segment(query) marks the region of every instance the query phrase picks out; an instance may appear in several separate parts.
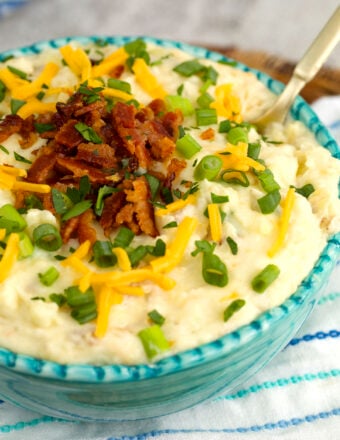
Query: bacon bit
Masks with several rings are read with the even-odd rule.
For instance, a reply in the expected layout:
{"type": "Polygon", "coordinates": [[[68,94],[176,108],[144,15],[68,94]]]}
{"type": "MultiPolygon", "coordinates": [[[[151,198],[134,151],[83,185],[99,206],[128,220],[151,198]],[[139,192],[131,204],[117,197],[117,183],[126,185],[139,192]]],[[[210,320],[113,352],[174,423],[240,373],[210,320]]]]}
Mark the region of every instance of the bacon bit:
{"type": "Polygon", "coordinates": [[[119,165],[113,148],[106,144],[94,144],[90,142],[88,143],[82,143],[78,145],[76,159],[78,159],[89,163],[94,166],[97,166],[105,168],[115,168],[119,165]]]}
{"type": "Polygon", "coordinates": [[[39,155],[28,170],[27,175],[27,181],[35,183],[48,183],[55,175],[54,171],[54,167],[56,163],[57,156],[55,152],[47,152],[47,154],[43,154],[39,155]]]}
{"type": "Polygon", "coordinates": [[[80,121],[73,119],[71,119],[63,125],[59,131],[57,133],[55,137],[55,141],[60,144],[69,148],[71,148],[75,147],[80,144],[83,140],[83,138],[81,134],[75,129],[75,125],[80,121]]]}
{"type": "Polygon", "coordinates": [[[75,159],[68,157],[57,156],[56,162],[57,168],[60,171],[64,174],[69,175],[78,180],[79,178],[84,176],[88,176],[91,183],[96,183],[103,184],[107,183],[106,180],[108,176],[98,169],[91,166],[86,163],[86,162],[75,159]]]}
{"type": "Polygon", "coordinates": [[[33,115],[32,115],[22,121],[22,125],[20,130],[19,133],[21,137],[22,138],[18,141],[22,149],[26,149],[31,147],[36,141],[38,137],[37,132],[36,134],[34,125],[35,119],[33,115]]]}
{"type": "Polygon", "coordinates": [[[133,211],[136,216],[137,222],[142,232],[153,237],[158,236],[158,231],[155,223],[154,212],[153,208],[150,202],[149,203],[150,197],[149,186],[144,176],[139,176],[136,180],[132,182],[133,190],[125,190],[127,201],[133,203],[133,211]]]}
{"type": "Polygon", "coordinates": [[[116,222],[116,217],[123,207],[125,203],[126,197],[124,192],[120,191],[109,196],[104,200],[104,206],[102,214],[99,220],[99,222],[104,231],[105,236],[109,236],[113,229],[119,225],[116,222]]]}
{"type": "Polygon", "coordinates": [[[204,140],[214,140],[215,136],[215,133],[212,127],[208,128],[208,129],[201,133],[200,138],[204,140]]]}
{"type": "Polygon", "coordinates": [[[182,170],[186,168],[186,161],[182,159],[173,158],[168,165],[167,169],[167,173],[164,183],[163,181],[163,186],[164,186],[170,190],[171,190],[172,186],[172,182],[176,180],[176,179],[182,171],[182,170]]]}
{"type": "Polygon", "coordinates": [[[95,217],[92,209],[88,209],[83,213],[79,216],[78,235],[79,242],[82,243],[88,241],[93,245],[97,239],[97,234],[95,229],[93,226],[93,222],[95,217]]]}
{"type": "Polygon", "coordinates": [[[79,215],[78,217],[74,217],[66,221],[61,224],[60,232],[63,242],[63,243],[67,243],[70,239],[76,236],[76,232],[78,228],[80,219],[79,220],[79,215]]]}
{"type": "Polygon", "coordinates": [[[0,142],[1,142],[5,141],[8,137],[15,133],[17,133],[21,130],[22,126],[23,120],[20,116],[16,115],[6,115],[4,119],[0,122],[0,142]]]}
{"type": "Polygon", "coordinates": [[[109,72],[109,76],[113,78],[120,78],[120,77],[123,73],[125,69],[125,66],[122,64],[116,66],[109,72]]]}

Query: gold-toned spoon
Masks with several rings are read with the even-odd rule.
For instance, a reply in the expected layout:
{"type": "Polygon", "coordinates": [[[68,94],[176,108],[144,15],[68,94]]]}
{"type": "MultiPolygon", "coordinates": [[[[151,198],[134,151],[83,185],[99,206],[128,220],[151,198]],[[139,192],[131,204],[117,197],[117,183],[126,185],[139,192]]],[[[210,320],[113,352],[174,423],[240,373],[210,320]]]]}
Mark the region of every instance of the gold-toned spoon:
{"type": "Polygon", "coordinates": [[[340,5],[328,21],[294,69],[292,77],[281,94],[277,99],[272,107],[268,109],[265,113],[251,122],[257,125],[260,130],[265,126],[271,122],[284,122],[291,107],[297,95],[307,82],[314,78],[317,73],[332,51],[338,43],[340,39],[340,5]]]}

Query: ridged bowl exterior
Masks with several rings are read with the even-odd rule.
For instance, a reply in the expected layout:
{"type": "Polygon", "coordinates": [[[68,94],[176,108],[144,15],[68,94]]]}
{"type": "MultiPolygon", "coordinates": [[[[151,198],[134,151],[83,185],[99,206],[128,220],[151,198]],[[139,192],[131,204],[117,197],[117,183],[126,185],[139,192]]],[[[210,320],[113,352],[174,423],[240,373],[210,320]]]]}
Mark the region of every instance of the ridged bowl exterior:
{"type": "MultiPolygon", "coordinates": [[[[160,416],[193,406],[222,392],[229,392],[248,379],[271,360],[273,356],[285,347],[311,312],[340,255],[340,233],[331,237],[313,269],[294,294],[281,305],[264,313],[251,323],[215,341],[164,359],[152,365],[125,366],[121,365],[101,366],[79,365],[63,365],[18,354],[0,348],[0,394],[4,399],[21,406],[49,415],[66,419],[84,421],[125,421],[160,416]]],[[[319,143],[329,150],[333,156],[340,158],[339,147],[315,114],[302,98],[298,97],[292,109],[293,117],[303,122],[315,135],[319,143]]],[[[112,37],[94,36],[65,38],[37,43],[31,46],[0,54],[0,61],[10,55],[18,56],[38,53],[43,49],[60,47],[74,40],[85,44],[99,39],[114,44],[121,45],[137,37],[112,37]]],[[[176,42],[143,37],[147,41],[166,47],[176,47],[196,56],[218,61],[227,59],[218,53],[176,42]]],[[[237,68],[246,71],[251,71],[272,91],[277,94],[282,91],[283,85],[265,74],[238,63],[237,68]]]]}

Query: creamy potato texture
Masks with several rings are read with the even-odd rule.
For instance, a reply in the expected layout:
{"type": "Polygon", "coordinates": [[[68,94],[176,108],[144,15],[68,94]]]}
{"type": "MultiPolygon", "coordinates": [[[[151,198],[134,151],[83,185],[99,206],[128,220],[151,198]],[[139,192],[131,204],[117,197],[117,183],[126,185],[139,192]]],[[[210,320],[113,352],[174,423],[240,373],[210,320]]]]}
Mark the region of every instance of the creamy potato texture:
{"type": "MultiPolygon", "coordinates": [[[[264,311],[280,304],[293,293],[312,268],[330,235],[340,230],[338,188],[340,165],[301,123],[296,121],[268,126],[264,135],[248,122],[272,103],[275,98],[251,73],[241,71],[231,65],[196,59],[180,50],[152,45],[120,48],[95,43],[84,47],[75,42],[63,48],[46,50],[39,54],[10,59],[0,63],[0,117],[15,113],[23,120],[32,118],[41,125],[32,129],[36,136],[28,147],[22,148],[22,130],[1,137],[5,129],[1,125],[0,171],[0,229],[2,249],[0,296],[0,345],[13,351],[63,363],[124,364],[145,363],[213,340],[251,321],[264,311]],[[54,186],[53,178],[28,190],[8,180],[12,170],[29,170],[42,148],[54,139],[42,136],[43,115],[56,112],[56,103],[66,103],[81,86],[95,103],[104,99],[109,115],[118,103],[145,108],[155,99],[165,101],[167,111],[185,113],[176,133],[172,133],[172,141],[176,147],[165,160],[160,160],[147,170],[139,161],[128,177],[132,182],[146,174],[151,177],[148,200],[158,235],[136,233],[128,246],[113,246],[120,227],[127,227],[126,220],[104,235],[100,221],[98,192],[77,201],[67,199],[65,186],[54,186]],[[42,249],[33,234],[40,225],[52,225],[58,233],[66,226],[62,216],[76,204],[96,212],[91,221],[98,242],[110,243],[117,261],[113,266],[99,267],[93,259],[92,242],[87,247],[72,236],[54,251],[42,249]],[[75,286],[79,295],[90,290],[93,294],[94,314],[82,324],[72,313],[76,307],[67,302],[65,290],[75,286]],[[186,164],[170,183],[171,200],[160,193],[164,181],[160,176],[174,157],[186,164]],[[1,207],[14,205],[26,224],[20,231],[11,230],[6,216],[1,207]],[[10,238],[14,233],[21,241],[23,233],[32,246],[27,256],[17,247],[9,249],[10,238]],[[212,178],[206,170],[199,172],[198,167],[209,156],[218,160],[217,174],[212,178]],[[261,293],[254,286],[254,278],[269,266],[269,276],[261,293]],[[45,201],[41,206],[20,205],[19,198],[24,193],[45,201]],[[131,254],[138,246],[152,249],[131,267],[131,254]],[[50,285],[45,285],[41,278],[52,268],[58,274],[50,285]],[[44,198],[56,187],[50,211],[44,198]],[[184,155],[179,141],[186,137],[195,146],[193,152],[184,141],[184,155]],[[67,205],[63,211],[56,206],[56,193],[67,205]],[[152,198],[151,182],[160,184],[152,198]],[[311,194],[301,194],[301,189],[307,185],[311,194]],[[48,183],[48,188],[42,192],[40,185],[48,183]],[[155,251],[156,241],[164,250],[155,251]],[[265,207],[258,201],[266,197],[265,207]]],[[[83,143],[100,145],[101,126],[91,126],[87,118],[81,134],[83,143]],[[92,127],[99,139],[94,138],[92,127]]],[[[118,186],[113,170],[101,187],[107,187],[101,202],[105,204],[118,186]]],[[[16,174],[14,181],[25,182],[26,176],[16,174]]],[[[79,175],[71,182],[79,191],[79,175]]],[[[125,160],[117,164],[121,176],[125,160]]],[[[135,159],[136,153],[130,151],[127,157],[135,159]]]]}

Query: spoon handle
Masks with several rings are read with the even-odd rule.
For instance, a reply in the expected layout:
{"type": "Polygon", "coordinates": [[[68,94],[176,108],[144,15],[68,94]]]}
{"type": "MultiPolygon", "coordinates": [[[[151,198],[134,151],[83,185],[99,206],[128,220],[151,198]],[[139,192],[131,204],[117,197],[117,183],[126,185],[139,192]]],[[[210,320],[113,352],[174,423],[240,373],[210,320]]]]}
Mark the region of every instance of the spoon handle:
{"type": "Polygon", "coordinates": [[[340,40],[340,7],[339,5],[324,27],[315,39],[295,68],[293,75],[306,82],[312,79],[320,69],[321,67],[340,40]]]}

